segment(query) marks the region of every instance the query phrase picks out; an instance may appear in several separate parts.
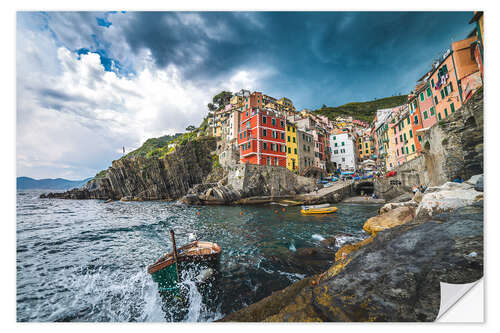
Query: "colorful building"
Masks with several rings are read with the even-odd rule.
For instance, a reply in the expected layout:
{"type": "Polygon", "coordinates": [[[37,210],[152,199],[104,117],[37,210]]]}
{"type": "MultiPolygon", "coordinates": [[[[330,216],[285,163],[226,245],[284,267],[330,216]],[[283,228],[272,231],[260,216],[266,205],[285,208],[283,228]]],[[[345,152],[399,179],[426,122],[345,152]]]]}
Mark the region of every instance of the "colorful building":
{"type": "Polygon", "coordinates": [[[330,146],[332,150],[331,161],[334,165],[335,169],[354,171],[356,170],[356,163],[355,140],[351,133],[344,133],[340,131],[336,131],[330,135],[330,146]]]}
{"type": "Polygon", "coordinates": [[[417,149],[415,143],[415,137],[410,117],[410,113],[409,108],[407,103],[402,108],[400,112],[401,117],[400,115],[401,121],[398,123],[402,126],[400,131],[403,137],[403,148],[406,162],[407,162],[417,157],[418,155],[417,149]]]}
{"type": "Polygon", "coordinates": [[[484,69],[483,65],[484,59],[484,21],[483,12],[476,11],[473,16],[469,23],[470,24],[475,24],[475,27],[471,34],[467,37],[476,36],[478,41],[474,43],[473,48],[474,56],[477,64],[479,68],[481,74],[481,78],[484,79],[484,69]]]}
{"type": "Polygon", "coordinates": [[[297,129],[296,125],[290,122],[287,122],[286,139],[287,137],[286,143],[287,155],[286,153],[287,161],[287,168],[292,171],[299,171],[298,145],[297,138],[297,129]]]}
{"type": "Polygon", "coordinates": [[[475,58],[473,56],[475,44],[478,41],[477,36],[472,36],[463,40],[452,43],[452,48],[456,69],[455,75],[456,74],[459,84],[459,88],[461,95],[461,103],[465,103],[468,99],[478,88],[482,86],[482,78],[481,73],[475,58]]]}
{"type": "Polygon", "coordinates": [[[299,164],[299,172],[301,172],[306,168],[314,165],[314,139],[312,133],[308,131],[297,129],[297,140],[299,164]]]}
{"type": "Polygon", "coordinates": [[[291,115],[292,114],[295,112],[295,109],[291,100],[285,97],[280,98],[282,99],[277,100],[277,104],[281,105],[283,107],[283,111],[284,111],[291,115]]]}
{"type": "Polygon", "coordinates": [[[246,163],[264,165],[270,165],[286,167],[286,142],[285,138],[286,132],[286,119],[283,114],[262,107],[262,94],[259,92],[255,92],[245,98],[243,110],[241,114],[240,130],[238,139],[238,143],[240,148],[240,163],[246,163]]]}

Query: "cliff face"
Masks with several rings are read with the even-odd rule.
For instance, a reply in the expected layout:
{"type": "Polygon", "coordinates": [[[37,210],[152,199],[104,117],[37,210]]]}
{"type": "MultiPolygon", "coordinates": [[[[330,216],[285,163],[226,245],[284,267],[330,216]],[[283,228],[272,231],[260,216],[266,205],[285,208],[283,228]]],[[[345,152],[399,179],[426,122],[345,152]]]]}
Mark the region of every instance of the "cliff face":
{"type": "Polygon", "coordinates": [[[213,162],[211,153],[216,149],[216,140],[212,138],[200,138],[178,146],[175,151],[163,158],[147,158],[143,157],[125,158],[113,161],[111,167],[107,169],[104,177],[92,179],[83,189],[75,189],[62,193],[51,193],[42,196],[48,198],[87,199],[118,199],[125,198],[129,200],[174,200],[183,196],[193,185],[201,183],[212,169],[213,162]]]}
{"type": "Polygon", "coordinates": [[[228,176],[217,183],[198,185],[191,189],[187,195],[180,200],[187,204],[227,204],[237,202],[242,199],[252,197],[261,197],[263,201],[273,198],[294,195],[300,193],[305,193],[314,190],[316,183],[314,179],[299,176],[285,168],[274,166],[266,166],[246,164],[240,164],[227,167],[228,176]]]}

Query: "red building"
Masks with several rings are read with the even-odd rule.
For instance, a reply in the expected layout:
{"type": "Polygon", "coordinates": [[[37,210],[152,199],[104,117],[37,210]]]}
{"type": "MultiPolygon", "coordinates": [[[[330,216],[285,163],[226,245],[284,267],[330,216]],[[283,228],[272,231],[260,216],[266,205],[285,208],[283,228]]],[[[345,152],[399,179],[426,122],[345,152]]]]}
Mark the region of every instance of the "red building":
{"type": "Polygon", "coordinates": [[[240,130],[238,138],[238,142],[240,149],[240,162],[261,165],[273,165],[286,167],[286,119],[284,114],[270,109],[263,109],[262,93],[258,92],[254,92],[250,96],[245,98],[241,115],[240,130]]]}

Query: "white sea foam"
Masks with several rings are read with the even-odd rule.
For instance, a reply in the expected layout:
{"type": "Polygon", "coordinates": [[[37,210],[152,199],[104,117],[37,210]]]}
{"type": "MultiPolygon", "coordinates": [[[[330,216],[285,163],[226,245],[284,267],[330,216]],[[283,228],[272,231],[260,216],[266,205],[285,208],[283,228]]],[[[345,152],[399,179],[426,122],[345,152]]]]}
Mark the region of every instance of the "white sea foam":
{"type": "Polygon", "coordinates": [[[294,244],[292,242],[289,247],[289,250],[295,252],[296,250],[296,248],[294,244]]]}
{"type": "Polygon", "coordinates": [[[320,241],[324,240],[325,238],[319,234],[313,234],[312,237],[312,239],[320,241]]]}

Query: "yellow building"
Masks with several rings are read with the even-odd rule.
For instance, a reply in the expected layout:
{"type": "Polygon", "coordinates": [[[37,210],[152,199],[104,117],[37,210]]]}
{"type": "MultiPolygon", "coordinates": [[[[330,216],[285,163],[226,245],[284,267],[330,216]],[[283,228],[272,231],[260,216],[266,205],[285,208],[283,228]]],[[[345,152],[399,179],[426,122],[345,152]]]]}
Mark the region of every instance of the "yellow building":
{"type": "Polygon", "coordinates": [[[372,154],[373,140],[369,135],[363,134],[358,137],[357,143],[358,147],[357,146],[359,160],[370,159],[372,154]]]}
{"type": "Polygon", "coordinates": [[[285,97],[280,98],[282,99],[277,100],[277,103],[283,106],[283,110],[289,112],[295,112],[295,109],[291,100],[285,97]]]}
{"type": "Polygon", "coordinates": [[[397,164],[396,153],[397,155],[396,148],[396,135],[394,129],[396,125],[395,121],[390,120],[389,123],[388,135],[389,141],[387,154],[385,158],[386,166],[386,170],[388,171],[394,169],[397,164]]]}
{"type": "Polygon", "coordinates": [[[298,148],[297,141],[297,128],[295,124],[291,123],[287,123],[286,134],[287,138],[286,140],[287,164],[287,168],[292,171],[297,171],[298,173],[299,168],[297,146],[298,148]]]}
{"type": "Polygon", "coordinates": [[[406,163],[407,162],[417,157],[418,155],[415,143],[415,133],[413,133],[412,125],[411,124],[409,114],[408,112],[403,112],[403,118],[401,121],[402,126],[401,127],[401,131],[403,138],[403,147],[406,159],[406,163]]]}
{"type": "Polygon", "coordinates": [[[234,95],[236,96],[231,97],[230,102],[230,104],[235,105],[239,104],[243,102],[243,98],[244,97],[240,96],[234,95]]]}

